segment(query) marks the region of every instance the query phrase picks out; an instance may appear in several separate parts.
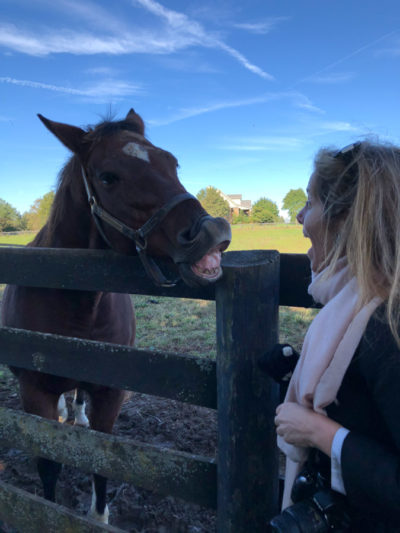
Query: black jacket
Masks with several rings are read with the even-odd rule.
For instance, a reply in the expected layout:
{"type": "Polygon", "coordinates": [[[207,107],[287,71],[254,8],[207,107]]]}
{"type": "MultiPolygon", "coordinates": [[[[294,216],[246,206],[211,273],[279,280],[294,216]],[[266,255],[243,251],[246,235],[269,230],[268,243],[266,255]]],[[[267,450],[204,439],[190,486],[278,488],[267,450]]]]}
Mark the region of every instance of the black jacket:
{"type": "MultiPolygon", "coordinates": [[[[385,319],[385,306],[381,305],[373,314],[345,375],[337,396],[337,401],[326,407],[327,415],[351,431],[343,443],[341,458],[343,479],[353,523],[351,533],[400,533],[400,350],[385,319]]],[[[296,352],[289,358],[282,356],[282,348],[286,345],[276,345],[274,349],[263,356],[259,363],[261,368],[281,384],[283,397],[288,383],[283,381],[282,377],[295,367],[298,357],[296,352]]],[[[323,453],[316,450],[311,456],[307,466],[320,472],[330,486],[330,459],[323,453]]]]}
{"type": "Polygon", "coordinates": [[[382,305],[371,318],[338,392],[337,402],[327,407],[327,415],[351,431],[344,441],[341,457],[343,481],[354,520],[352,531],[363,533],[389,533],[400,532],[400,350],[396,343],[384,316],[384,308],[382,305]]]}

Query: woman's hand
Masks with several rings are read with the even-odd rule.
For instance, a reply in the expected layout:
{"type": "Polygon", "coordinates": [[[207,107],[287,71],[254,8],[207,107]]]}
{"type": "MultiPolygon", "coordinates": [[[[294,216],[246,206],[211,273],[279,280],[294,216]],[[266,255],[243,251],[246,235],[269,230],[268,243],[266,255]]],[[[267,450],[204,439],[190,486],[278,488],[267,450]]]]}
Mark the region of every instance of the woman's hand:
{"type": "Polygon", "coordinates": [[[331,456],[332,441],[337,430],[341,427],[338,423],[310,409],[292,402],[287,402],[278,406],[276,411],[275,424],[277,427],[277,434],[281,436],[287,443],[302,447],[311,447],[318,448],[327,455],[331,456]]]}

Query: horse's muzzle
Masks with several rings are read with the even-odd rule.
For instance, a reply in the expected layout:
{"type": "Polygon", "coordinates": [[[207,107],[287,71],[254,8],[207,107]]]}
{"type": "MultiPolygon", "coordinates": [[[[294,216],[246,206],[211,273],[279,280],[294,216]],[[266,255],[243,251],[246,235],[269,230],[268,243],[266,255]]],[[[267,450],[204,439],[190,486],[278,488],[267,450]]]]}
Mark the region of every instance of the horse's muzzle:
{"type": "Polygon", "coordinates": [[[225,219],[220,217],[214,218],[208,215],[200,218],[193,227],[179,234],[178,239],[178,247],[173,256],[174,262],[179,265],[179,272],[182,278],[188,285],[196,287],[207,285],[216,281],[222,276],[221,259],[222,252],[229,246],[231,239],[231,229],[229,224],[225,219]]]}

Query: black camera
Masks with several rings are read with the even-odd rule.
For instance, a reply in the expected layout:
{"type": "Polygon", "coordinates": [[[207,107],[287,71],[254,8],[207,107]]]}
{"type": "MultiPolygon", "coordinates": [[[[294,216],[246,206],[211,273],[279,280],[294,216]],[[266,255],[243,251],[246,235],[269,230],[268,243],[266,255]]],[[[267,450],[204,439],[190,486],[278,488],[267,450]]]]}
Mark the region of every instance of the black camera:
{"type": "Polygon", "coordinates": [[[344,533],[350,529],[350,518],[345,498],[340,494],[326,487],[326,480],[317,472],[305,470],[296,478],[291,495],[294,504],[272,519],[269,524],[268,532],[287,533],[327,533],[331,532],[344,533]]]}

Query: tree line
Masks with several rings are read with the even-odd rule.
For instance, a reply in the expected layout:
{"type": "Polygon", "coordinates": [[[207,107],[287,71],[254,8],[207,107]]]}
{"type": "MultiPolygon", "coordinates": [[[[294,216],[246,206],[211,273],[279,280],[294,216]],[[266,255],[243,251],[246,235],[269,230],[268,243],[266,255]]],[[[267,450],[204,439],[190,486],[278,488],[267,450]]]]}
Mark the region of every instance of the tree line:
{"type": "MultiPolygon", "coordinates": [[[[241,211],[237,214],[232,214],[228,203],[219,193],[215,187],[210,186],[199,191],[197,198],[210,215],[224,217],[234,224],[243,223],[275,223],[284,221],[275,202],[265,197],[260,198],[253,204],[250,215],[241,211]]],[[[28,211],[21,214],[11,204],[0,198],[0,232],[25,231],[38,231],[46,222],[49,215],[54,198],[54,192],[52,191],[40,198],[36,199],[28,211]]],[[[306,196],[302,189],[291,189],[286,195],[283,201],[283,209],[288,210],[291,223],[296,222],[296,215],[305,204],[306,196]]]]}
{"type": "MultiPolygon", "coordinates": [[[[218,216],[226,218],[233,224],[242,223],[271,223],[284,222],[284,218],[280,215],[278,205],[273,201],[265,197],[261,198],[254,203],[249,214],[242,211],[237,214],[231,214],[231,210],[228,202],[223,198],[215,187],[210,186],[203,189],[198,193],[197,198],[209,214],[215,217],[218,216]]],[[[297,189],[291,189],[285,196],[283,200],[283,209],[287,210],[289,214],[290,223],[296,222],[296,215],[303,207],[307,199],[306,195],[302,188],[297,189]]]]}
{"type": "Polygon", "coordinates": [[[0,198],[0,232],[25,231],[38,231],[46,222],[50,212],[54,197],[54,192],[52,191],[35,200],[30,209],[22,214],[10,204],[4,200],[0,198]]]}

